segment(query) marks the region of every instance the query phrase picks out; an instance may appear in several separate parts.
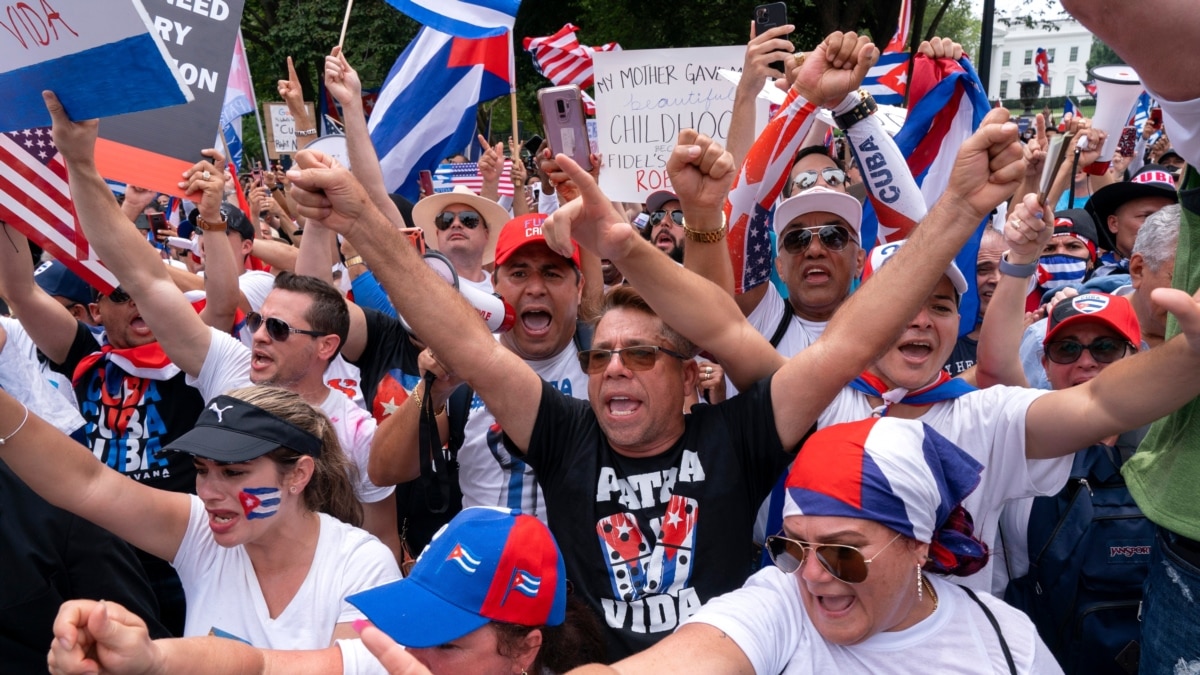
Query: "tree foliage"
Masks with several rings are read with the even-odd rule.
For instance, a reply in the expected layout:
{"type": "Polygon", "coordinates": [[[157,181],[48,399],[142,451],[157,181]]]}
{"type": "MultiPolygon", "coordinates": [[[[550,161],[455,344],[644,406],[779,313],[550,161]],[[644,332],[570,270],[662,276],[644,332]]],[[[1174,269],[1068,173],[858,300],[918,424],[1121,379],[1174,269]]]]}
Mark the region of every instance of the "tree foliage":
{"type": "Polygon", "coordinates": [[[1106,44],[1094,37],[1087,67],[1089,71],[1098,66],[1113,64],[1124,64],[1125,62],[1121,57],[1106,44]]]}

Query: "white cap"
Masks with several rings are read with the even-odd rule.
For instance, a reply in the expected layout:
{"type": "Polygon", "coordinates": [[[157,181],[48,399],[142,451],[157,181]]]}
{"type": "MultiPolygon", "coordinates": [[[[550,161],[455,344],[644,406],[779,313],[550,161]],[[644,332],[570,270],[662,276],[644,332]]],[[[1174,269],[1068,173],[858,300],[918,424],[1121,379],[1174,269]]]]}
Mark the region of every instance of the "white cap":
{"type": "Polygon", "coordinates": [[[847,223],[857,239],[861,242],[860,226],[862,214],[862,205],[854,196],[821,186],[815,186],[785,200],[776,207],[773,225],[776,235],[781,235],[784,229],[796,218],[811,213],[824,212],[836,215],[847,223]]]}

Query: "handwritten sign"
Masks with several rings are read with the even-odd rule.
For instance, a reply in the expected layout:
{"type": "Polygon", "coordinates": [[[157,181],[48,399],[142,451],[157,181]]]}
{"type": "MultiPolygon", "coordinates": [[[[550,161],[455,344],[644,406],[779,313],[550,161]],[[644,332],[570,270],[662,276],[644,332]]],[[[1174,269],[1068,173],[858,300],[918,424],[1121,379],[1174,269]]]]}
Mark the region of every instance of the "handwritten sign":
{"type": "Polygon", "coordinates": [[[139,0],[31,0],[27,2],[0,0],[0,92],[0,131],[12,131],[51,124],[40,93],[48,89],[56,93],[72,119],[83,120],[181,104],[192,100],[192,93],[179,72],[172,66],[168,52],[152,29],[151,20],[139,0]]]}
{"type": "MultiPolygon", "coordinates": [[[[201,157],[200,150],[213,146],[218,130],[235,42],[245,0],[142,0],[149,15],[154,32],[166,47],[177,70],[194,95],[194,100],[184,105],[116,116],[101,121],[97,146],[97,166],[106,178],[178,195],[178,176],[201,157]]],[[[140,77],[138,69],[125,74],[125,86],[140,77]]],[[[90,0],[107,8],[116,2],[90,0]]]]}
{"type": "MultiPolygon", "coordinates": [[[[264,102],[263,107],[263,115],[266,122],[266,129],[268,153],[271,158],[278,159],[281,154],[293,154],[298,151],[295,133],[296,127],[294,118],[288,110],[286,103],[278,102],[264,102]]],[[[306,102],[305,105],[310,119],[316,119],[314,103],[306,102]]]]}
{"type": "MultiPolygon", "coordinates": [[[[742,70],[745,46],[661,50],[627,50],[616,52],[596,52],[594,59],[598,145],[604,168],[600,180],[601,187],[610,198],[620,201],[641,202],[653,191],[671,188],[665,167],[680,130],[691,128],[725,145],[732,114],[735,85],[719,75],[721,69],[742,70]]],[[[760,100],[756,105],[756,131],[766,125],[767,104],[760,100]]]]}

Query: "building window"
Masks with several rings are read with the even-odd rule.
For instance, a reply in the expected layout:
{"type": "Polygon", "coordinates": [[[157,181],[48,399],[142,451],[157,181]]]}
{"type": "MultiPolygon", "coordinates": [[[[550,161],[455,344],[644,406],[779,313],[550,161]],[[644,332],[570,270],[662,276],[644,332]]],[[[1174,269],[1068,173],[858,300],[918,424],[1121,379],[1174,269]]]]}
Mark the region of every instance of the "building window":
{"type": "Polygon", "coordinates": [[[1056,48],[1049,48],[1047,51],[1048,63],[1055,63],[1055,54],[1056,48]]]}
{"type": "Polygon", "coordinates": [[[1079,53],[1079,46],[1074,46],[1070,48],[1069,59],[1070,62],[1077,62],[1079,53]]]}
{"type": "Polygon", "coordinates": [[[1002,67],[1009,67],[1011,58],[1011,52],[1005,51],[1002,55],[1002,67]]]}
{"type": "Polygon", "coordinates": [[[1076,79],[1074,75],[1067,76],[1066,96],[1070,96],[1074,95],[1074,88],[1076,79]]]}
{"type": "Polygon", "coordinates": [[[1001,81],[999,87],[999,98],[1003,99],[1007,97],[1008,81],[1001,81]]]}
{"type": "Polygon", "coordinates": [[[1024,65],[1031,65],[1033,61],[1033,50],[1025,50],[1024,55],[1024,65]]]}

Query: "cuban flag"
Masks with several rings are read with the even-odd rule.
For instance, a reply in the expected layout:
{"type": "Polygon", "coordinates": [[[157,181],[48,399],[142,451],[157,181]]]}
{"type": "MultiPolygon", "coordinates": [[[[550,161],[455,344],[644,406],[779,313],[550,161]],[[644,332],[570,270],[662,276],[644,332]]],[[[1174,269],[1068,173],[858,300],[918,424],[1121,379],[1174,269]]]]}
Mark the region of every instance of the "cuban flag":
{"type": "Polygon", "coordinates": [[[447,557],[447,561],[456,563],[465,573],[472,574],[479,570],[482,561],[471,554],[467,548],[459,542],[453,548],[447,557]]]}
{"type": "Polygon", "coordinates": [[[877,103],[885,105],[903,105],[907,86],[909,54],[903,52],[881,53],[879,60],[869,71],[863,82],[863,86],[875,99],[877,103]]]}
{"type": "Polygon", "coordinates": [[[525,570],[518,568],[514,568],[510,581],[508,591],[516,591],[530,598],[536,598],[542,582],[542,579],[525,570]]]}
{"type": "Polygon", "coordinates": [[[1048,52],[1043,48],[1038,48],[1036,54],[1034,61],[1037,74],[1038,82],[1045,87],[1050,87],[1049,62],[1048,52]]]}
{"type": "Polygon", "coordinates": [[[387,188],[415,202],[419,194],[418,172],[434,169],[442,159],[457,153],[474,141],[477,104],[509,93],[511,79],[510,40],[507,34],[477,40],[457,37],[424,26],[399,58],[386,79],[368,123],[371,139],[379,159],[387,188]]]}
{"type": "Polygon", "coordinates": [[[911,0],[901,0],[897,29],[893,37],[883,50],[883,53],[904,52],[905,50],[911,28],[912,8],[912,4],[911,0]]]}
{"type": "Polygon", "coordinates": [[[467,38],[482,38],[496,36],[511,32],[520,0],[386,0],[389,4],[403,12],[419,23],[444,33],[467,38]]]}
{"type": "MultiPolygon", "coordinates": [[[[911,173],[921,190],[928,208],[945,192],[959,147],[978,127],[990,108],[983,86],[967,57],[954,61],[918,55],[915,60],[909,112],[904,125],[894,139],[907,161],[911,173]]],[[[973,330],[978,309],[978,300],[974,274],[966,274],[969,289],[960,302],[960,335],[973,330]]],[[[978,247],[986,221],[980,224],[976,232],[955,259],[960,269],[975,270],[978,247]]],[[[865,210],[862,228],[863,241],[874,241],[877,235],[877,223],[873,215],[869,217],[865,210]]]]}
{"type": "Polygon", "coordinates": [[[262,488],[247,488],[241,491],[239,498],[245,515],[249,520],[267,518],[277,513],[281,500],[281,493],[279,488],[264,487],[262,488]]]}

